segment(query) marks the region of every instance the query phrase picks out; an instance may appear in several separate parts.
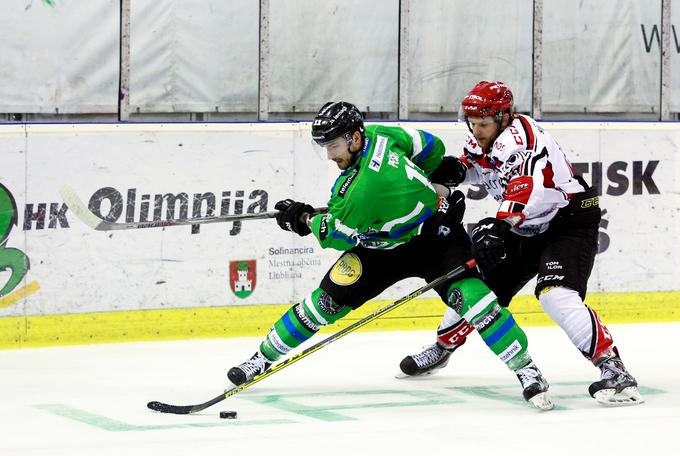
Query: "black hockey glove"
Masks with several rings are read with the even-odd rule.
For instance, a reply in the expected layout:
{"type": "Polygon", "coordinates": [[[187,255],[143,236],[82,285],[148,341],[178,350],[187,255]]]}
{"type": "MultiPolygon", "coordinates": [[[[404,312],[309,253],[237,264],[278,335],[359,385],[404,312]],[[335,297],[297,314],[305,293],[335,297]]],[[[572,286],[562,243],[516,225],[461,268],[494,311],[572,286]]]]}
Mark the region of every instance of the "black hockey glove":
{"type": "Polygon", "coordinates": [[[487,272],[491,270],[506,257],[506,253],[504,240],[511,227],[508,223],[492,217],[481,219],[474,228],[471,235],[473,243],[473,248],[474,256],[483,272],[487,272]]]}
{"type": "Polygon", "coordinates": [[[449,206],[448,210],[446,212],[446,219],[448,226],[452,227],[456,226],[462,222],[466,206],[465,203],[465,196],[460,190],[456,190],[451,193],[447,199],[449,206]]]}
{"type": "Polygon", "coordinates": [[[457,157],[451,156],[444,156],[440,165],[428,176],[431,182],[443,185],[448,187],[457,186],[463,182],[466,176],[467,168],[457,157]]]}
{"type": "Polygon", "coordinates": [[[304,203],[295,201],[291,199],[286,199],[276,203],[274,208],[280,212],[276,216],[277,223],[283,230],[295,232],[297,234],[301,236],[305,236],[311,233],[311,229],[309,227],[302,219],[303,213],[314,214],[314,209],[311,205],[304,203]]]}
{"type": "Polygon", "coordinates": [[[424,222],[423,226],[422,233],[426,235],[442,238],[446,237],[452,232],[455,227],[461,223],[465,210],[465,199],[464,194],[460,191],[456,190],[443,202],[438,211],[432,216],[424,222]]]}

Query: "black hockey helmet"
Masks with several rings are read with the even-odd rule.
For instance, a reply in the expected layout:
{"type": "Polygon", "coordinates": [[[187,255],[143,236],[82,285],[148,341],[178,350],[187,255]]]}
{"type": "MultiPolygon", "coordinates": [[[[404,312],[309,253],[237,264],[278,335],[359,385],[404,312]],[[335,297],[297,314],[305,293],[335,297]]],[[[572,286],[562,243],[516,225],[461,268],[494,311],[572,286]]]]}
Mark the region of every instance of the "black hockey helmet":
{"type": "Polygon", "coordinates": [[[317,144],[321,146],[341,136],[345,137],[350,144],[352,135],[355,131],[359,131],[361,135],[363,144],[365,132],[363,116],[356,106],[347,102],[341,101],[339,102],[329,102],[323,105],[317,114],[312,124],[312,138],[317,144]]]}

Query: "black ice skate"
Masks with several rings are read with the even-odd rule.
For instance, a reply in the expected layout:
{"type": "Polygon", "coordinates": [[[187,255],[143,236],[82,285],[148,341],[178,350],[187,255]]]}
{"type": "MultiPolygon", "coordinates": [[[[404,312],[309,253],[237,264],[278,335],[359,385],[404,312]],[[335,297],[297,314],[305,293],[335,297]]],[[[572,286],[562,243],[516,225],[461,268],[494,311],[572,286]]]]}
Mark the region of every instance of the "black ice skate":
{"type": "Polygon", "coordinates": [[[638,390],[637,383],[635,379],[626,369],[620,357],[614,356],[603,361],[597,364],[601,371],[601,380],[595,382],[590,385],[589,390],[590,395],[602,404],[610,406],[633,405],[644,402],[644,401],[638,390]]]}
{"type": "MultiPolygon", "coordinates": [[[[404,378],[416,376],[425,376],[430,375],[447,365],[450,357],[454,350],[447,350],[438,343],[424,347],[423,351],[417,354],[407,356],[401,361],[400,366],[401,373],[397,374],[396,378],[404,378]]],[[[458,348],[462,343],[455,348],[458,348]]]]}
{"type": "Polygon", "coordinates": [[[539,409],[545,411],[553,409],[554,405],[547,392],[549,385],[536,365],[532,361],[529,364],[515,371],[517,376],[520,381],[523,388],[523,398],[539,409]]]}
{"type": "Polygon", "coordinates": [[[230,369],[227,374],[228,378],[234,385],[238,386],[246,382],[251,380],[256,376],[266,371],[271,366],[272,362],[270,361],[258,350],[250,359],[241,364],[230,369]]]}

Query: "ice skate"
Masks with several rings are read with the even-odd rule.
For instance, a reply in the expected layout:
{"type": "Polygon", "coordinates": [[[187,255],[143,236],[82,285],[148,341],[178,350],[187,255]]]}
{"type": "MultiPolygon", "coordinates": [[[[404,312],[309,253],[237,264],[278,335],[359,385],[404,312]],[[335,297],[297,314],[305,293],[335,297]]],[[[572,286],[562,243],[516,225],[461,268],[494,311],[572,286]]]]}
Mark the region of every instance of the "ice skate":
{"type": "Polygon", "coordinates": [[[638,385],[635,379],[626,369],[622,361],[618,356],[614,356],[603,361],[598,366],[601,370],[601,380],[595,382],[590,385],[589,390],[590,395],[603,405],[612,406],[636,405],[644,401],[638,390],[638,385]]]}
{"type": "Polygon", "coordinates": [[[439,342],[425,347],[420,353],[407,356],[402,360],[399,367],[401,372],[396,375],[397,378],[404,378],[431,375],[447,365],[453,350],[448,350],[442,347],[439,342]]]}
{"type": "Polygon", "coordinates": [[[241,364],[230,369],[227,374],[229,381],[236,386],[238,386],[251,380],[256,376],[266,371],[271,366],[272,362],[270,361],[258,350],[250,359],[241,364]]]}
{"type": "Polygon", "coordinates": [[[525,400],[529,402],[537,408],[541,410],[546,411],[553,409],[554,405],[550,397],[547,392],[549,385],[536,365],[532,361],[529,364],[515,371],[517,376],[520,381],[523,388],[523,396],[525,400]]]}

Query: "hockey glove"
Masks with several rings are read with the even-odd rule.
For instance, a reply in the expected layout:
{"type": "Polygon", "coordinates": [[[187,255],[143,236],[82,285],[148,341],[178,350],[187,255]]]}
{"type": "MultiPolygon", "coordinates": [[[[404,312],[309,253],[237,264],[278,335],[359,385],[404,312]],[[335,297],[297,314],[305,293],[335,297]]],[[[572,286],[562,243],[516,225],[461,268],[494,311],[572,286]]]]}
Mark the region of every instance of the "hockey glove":
{"type": "Polygon", "coordinates": [[[456,190],[443,201],[436,213],[424,222],[422,232],[423,234],[440,238],[444,238],[450,234],[456,226],[462,222],[465,209],[465,198],[462,192],[456,190]]]}
{"type": "Polygon", "coordinates": [[[462,222],[466,206],[465,203],[465,196],[460,190],[456,190],[451,193],[447,199],[449,206],[448,210],[446,212],[446,220],[449,227],[455,227],[462,222]]]}
{"type": "Polygon", "coordinates": [[[280,212],[276,216],[277,223],[284,231],[291,231],[301,236],[305,236],[311,233],[311,229],[309,227],[302,219],[303,213],[314,214],[314,209],[311,205],[304,203],[295,201],[291,199],[286,199],[276,203],[274,208],[280,212]]]}
{"type": "Polygon", "coordinates": [[[471,235],[473,243],[473,248],[474,256],[483,272],[487,272],[491,270],[506,257],[506,253],[504,240],[511,227],[507,222],[492,217],[481,219],[474,228],[471,235]]]}
{"type": "Polygon", "coordinates": [[[459,158],[452,156],[444,156],[440,165],[428,176],[431,182],[440,184],[448,187],[457,186],[463,182],[466,176],[467,168],[460,160],[459,158]]]}

